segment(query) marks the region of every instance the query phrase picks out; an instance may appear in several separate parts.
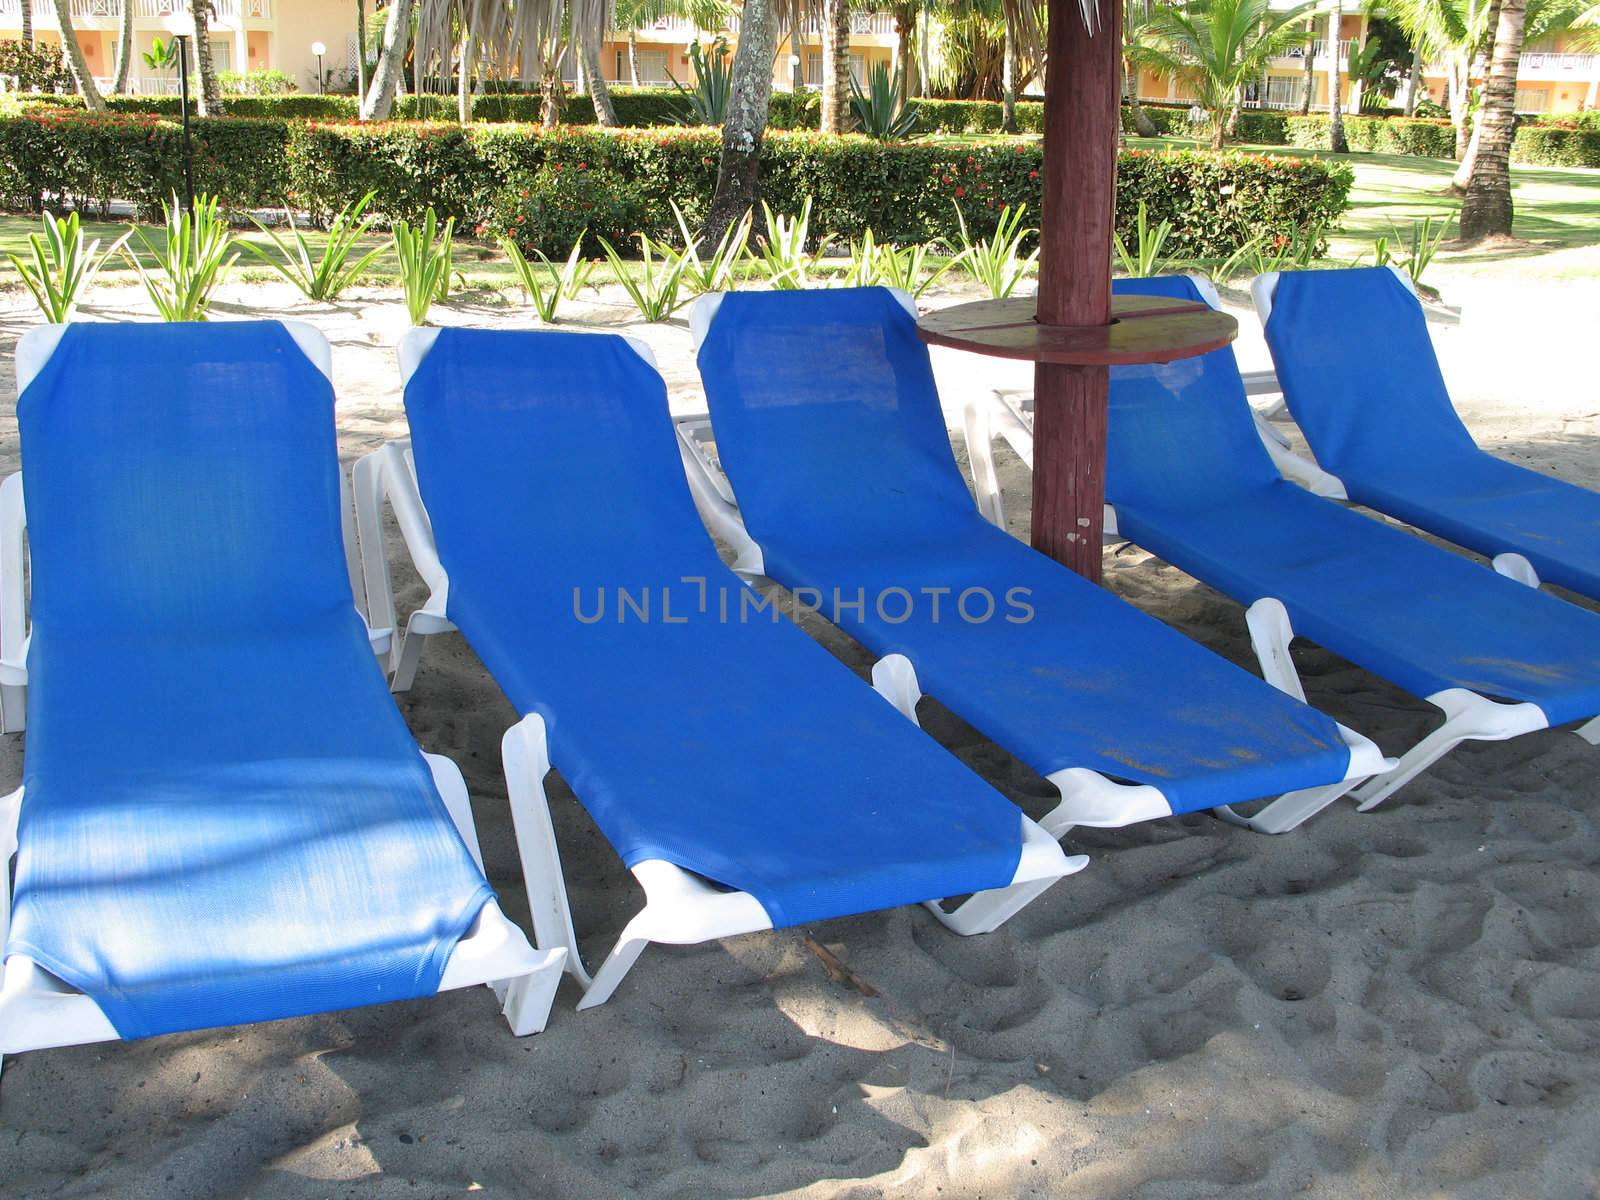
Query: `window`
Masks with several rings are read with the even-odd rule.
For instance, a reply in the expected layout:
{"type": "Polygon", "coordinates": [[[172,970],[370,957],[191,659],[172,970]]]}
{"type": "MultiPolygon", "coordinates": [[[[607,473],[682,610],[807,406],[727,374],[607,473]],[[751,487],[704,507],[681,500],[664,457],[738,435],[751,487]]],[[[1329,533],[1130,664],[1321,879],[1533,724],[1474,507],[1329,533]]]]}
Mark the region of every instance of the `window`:
{"type": "MultiPolygon", "coordinates": [[[[668,71],[668,52],[664,50],[640,48],[637,53],[639,83],[643,86],[667,86],[670,82],[668,71]]],[[[616,50],[615,60],[616,68],[615,80],[633,82],[627,48],[616,50]]],[[[692,76],[692,68],[688,75],[692,76]]]]}
{"type": "Polygon", "coordinates": [[[1282,76],[1268,76],[1265,106],[1269,109],[1286,109],[1298,107],[1304,86],[1303,80],[1282,76]]]}
{"type": "Polygon", "coordinates": [[[1551,99],[1549,89],[1528,89],[1518,88],[1516,94],[1515,111],[1521,113],[1543,113],[1549,111],[1551,99]]]}
{"type": "MultiPolygon", "coordinates": [[[[808,87],[822,87],[824,55],[816,51],[810,51],[807,56],[805,83],[808,87]]],[[[849,56],[850,63],[849,68],[857,86],[864,89],[866,84],[866,69],[863,53],[852,52],[849,56]]]]}

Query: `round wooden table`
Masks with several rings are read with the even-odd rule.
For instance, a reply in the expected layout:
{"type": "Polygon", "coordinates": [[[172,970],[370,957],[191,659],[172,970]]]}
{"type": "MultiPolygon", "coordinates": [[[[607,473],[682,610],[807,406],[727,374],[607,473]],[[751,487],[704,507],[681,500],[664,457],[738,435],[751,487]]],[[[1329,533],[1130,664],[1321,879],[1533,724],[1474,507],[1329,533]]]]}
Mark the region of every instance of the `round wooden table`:
{"type": "Polygon", "coordinates": [[[1225,347],[1237,337],[1237,320],[1202,303],[1157,297],[1113,295],[1110,324],[1079,326],[1041,324],[1036,318],[1036,298],[976,301],[933,312],[918,321],[919,337],[931,345],[1036,363],[1033,496],[1031,544],[1089,579],[1100,580],[1103,523],[1108,369],[1113,366],[1168,362],[1200,355],[1225,347]]]}
{"type": "Polygon", "coordinates": [[[918,322],[919,337],[929,344],[994,356],[1074,366],[1110,366],[1166,362],[1208,353],[1232,342],[1237,336],[1237,320],[1202,303],[1156,297],[1117,295],[1112,298],[1113,323],[1105,326],[1077,327],[1042,325],[1036,319],[1034,297],[971,302],[930,313],[918,322]]]}

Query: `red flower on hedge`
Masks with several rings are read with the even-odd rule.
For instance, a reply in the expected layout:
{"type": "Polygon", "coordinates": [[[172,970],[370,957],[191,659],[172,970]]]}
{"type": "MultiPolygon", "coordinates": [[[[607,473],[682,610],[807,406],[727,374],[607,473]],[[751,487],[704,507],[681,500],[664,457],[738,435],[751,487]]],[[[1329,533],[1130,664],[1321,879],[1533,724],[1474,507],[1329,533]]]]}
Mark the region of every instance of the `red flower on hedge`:
{"type": "Polygon", "coordinates": [[[966,193],[964,187],[958,186],[954,189],[954,193],[957,198],[963,198],[966,193]]]}

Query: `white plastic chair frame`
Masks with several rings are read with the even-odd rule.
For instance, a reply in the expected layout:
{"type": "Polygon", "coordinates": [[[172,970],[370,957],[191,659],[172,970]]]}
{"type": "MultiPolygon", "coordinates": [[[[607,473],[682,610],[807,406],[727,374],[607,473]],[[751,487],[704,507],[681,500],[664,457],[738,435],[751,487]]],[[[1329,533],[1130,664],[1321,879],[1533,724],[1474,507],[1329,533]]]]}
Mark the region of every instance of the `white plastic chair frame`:
{"type": "MultiPolygon", "coordinates": [[[[440,980],[439,992],[483,984],[493,988],[514,1035],[539,1033],[546,1024],[567,952],[564,946],[536,950],[493,901],[488,902],[452,952],[440,980]]],[[[13,955],[0,964],[0,1055],[54,1047],[117,1040],[119,1035],[95,1001],[50,974],[26,955],[13,955]]],[[[0,680],[4,680],[8,731],[21,730],[27,678],[25,660],[28,639],[24,569],[25,526],[20,472],[0,484],[0,640],[3,644],[0,680]]],[[[466,788],[456,764],[441,756],[424,755],[448,813],[481,872],[483,864],[466,788]]],[[[17,351],[19,394],[34,378],[58,345],[64,326],[36,328],[21,339],[17,351]]],[[[20,788],[0,801],[0,856],[8,865],[18,849],[18,830],[24,791],[20,788]]],[[[296,341],[325,375],[331,374],[331,354],[323,335],[303,323],[285,322],[296,341]]],[[[9,882],[0,891],[0,948],[6,943],[12,896],[9,882]]],[[[355,561],[354,538],[347,543],[347,559],[355,561]]],[[[389,649],[384,637],[380,654],[389,649]]]]}
{"type": "MultiPolygon", "coordinates": [[[[1053,837],[1063,837],[1075,826],[1114,828],[1174,815],[1166,795],[1154,785],[1122,783],[1089,768],[1066,768],[1045,776],[1062,797],[1059,804],[1038,823],[1053,837]]],[[[680,447],[694,498],[708,527],[730,531],[725,538],[738,554],[733,568],[753,581],[762,577],[762,553],[745,528],[730,486],[708,451],[712,433],[708,417],[687,417],[678,422],[680,447]]],[[[1285,794],[1248,816],[1227,805],[1212,810],[1219,818],[1264,833],[1285,833],[1371,777],[1393,766],[1369,740],[1341,725],[1338,729],[1351,755],[1346,778],[1339,783],[1285,794]]],[[[923,693],[910,660],[895,653],[878,661],[872,668],[873,684],[912,721],[918,721],[915,708],[923,693]]],[[[703,342],[722,299],[721,294],[709,294],[698,299],[689,314],[696,349],[703,342]]],[[[1032,436],[1021,415],[1007,406],[999,406],[1011,416],[1000,428],[1032,468],[1032,436]]],[[[996,487],[994,504],[983,514],[1003,528],[996,487]]],[[[915,316],[915,304],[909,295],[895,288],[895,298],[915,316]]],[[[1107,533],[1115,535],[1115,513],[1108,504],[1106,512],[1107,533]]],[[[982,446],[989,446],[981,424],[977,431],[982,446]]]]}
{"type": "MultiPolygon", "coordinates": [[[[1462,742],[1472,740],[1504,740],[1548,726],[1543,712],[1534,704],[1507,704],[1464,689],[1446,689],[1424,698],[1444,713],[1444,723],[1403,755],[1387,772],[1377,773],[1352,792],[1359,811],[1369,811],[1462,742]]],[[[1247,627],[1264,679],[1303,702],[1306,695],[1289,652],[1294,635],[1286,609],[1278,599],[1267,597],[1250,606],[1246,614],[1247,627]]],[[[1014,418],[1000,429],[1020,455],[1032,467],[1032,429],[1015,401],[997,395],[990,408],[1004,407],[1014,418]]],[[[975,479],[993,479],[993,465],[977,466],[992,459],[992,435],[987,436],[985,423],[969,426],[969,456],[975,465],[975,479]]],[[[1306,485],[1314,476],[1334,482],[1311,489],[1331,499],[1344,497],[1343,485],[1311,462],[1291,455],[1299,465],[1297,474],[1284,474],[1306,485]]],[[[1261,821],[1283,803],[1285,817],[1304,812],[1295,823],[1316,812],[1291,793],[1258,812],[1255,819],[1261,821]]],[[[1599,717],[1577,731],[1588,740],[1600,745],[1599,717]]],[[[1191,275],[1214,308],[1220,304],[1211,282],[1191,275]]],[[[1276,274],[1259,276],[1251,286],[1260,308],[1262,280],[1276,281],[1276,274]]],[[[1519,577],[1497,560],[1501,573],[1519,577]]],[[[1360,737],[1340,726],[1342,735],[1360,737]]],[[[1283,469],[1283,461],[1276,453],[1273,460],[1283,469]]],[[[984,512],[998,511],[997,502],[984,512]]]]}
{"type": "MultiPolygon", "coordinates": [[[[582,961],[572,921],[544,781],[551,768],[543,718],[528,713],[504,735],[502,745],[503,767],[537,941],[567,950],[565,968],[583,991],[578,1009],[594,1008],[608,1000],[649,943],[693,944],[772,928],[771,918],[754,895],[721,887],[665,859],[642,860],[630,869],[647,896],[643,909],[631,919],[598,969],[591,976],[582,961]]],[[[429,590],[428,600],[410,616],[395,653],[393,690],[407,691],[413,683],[425,637],[455,629],[445,614],[449,581],[435,549],[430,522],[422,502],[408,442],[391,442],[358,462],[355,473],[358,529],[366,594],[376,619],[393,624],[394,598],[380,522],[385,501],[393,511],[410,558],[429,590]]],[[[964,935],[991,932],[1062,877],[1083,868],[1086,857],[1066,858],[1054,840],[1019,812],[1024,841],[1018,867],[1010,885],[974,894],[951,911],[935,900],[924,904],[945,927],[964,935]]],[[[407,334],[399,346],[400,371],[407,381],[431,347],[438,330],[420,329],[407,334]]],[[[654,356],[642,341],[626,339],[653,369],[654,356]]]]}
{"type": "MultiPolygon", "coordinates": [[[[1275,458],[1285,476],[1304,483],[1307,475],[1321,481],[1313,490],[1319,494],[1343,500],[1348,498],[1344,483],[1315,463],[1314,458],[1308,459],[1284,452],[1287,458],[1293,460],[1292,468],[1275,458]]],[[[1514,552],[1506,552],[1492,557],[1491,564],[1496,572],[1515,581],[1536,589],[1542,586],[1537,570],[1525,556],[1514,552]]],[[[1269,272],[1258,276],[1251,283],[1251,295],[1260,321],[1264,327],[1271,314],[1276,289],[1280,276],[1280,272],[1269,272]]],[[[1577,729],[1576,733],[1592,744],[1600,745],[1600,715],[1577,729]]],[[[1388,268],[1413,296],[1417,295],[1415,285],[1408,274],[1392,264],[1388,268]]]]}

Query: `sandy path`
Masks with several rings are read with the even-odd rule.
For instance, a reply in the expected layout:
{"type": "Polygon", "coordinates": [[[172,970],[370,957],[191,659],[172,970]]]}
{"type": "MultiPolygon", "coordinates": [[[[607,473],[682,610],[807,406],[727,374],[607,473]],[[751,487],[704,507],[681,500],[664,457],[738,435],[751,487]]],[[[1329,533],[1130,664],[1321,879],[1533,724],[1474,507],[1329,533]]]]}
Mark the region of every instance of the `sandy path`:
{"type": "MultiPolygon", "coordinates": [[[[1600,1195],[1600,1000],[1599,751],[1559,730],[1460,751],[1372,816],[1339,805],[1294,835],[1268,840],[1197,816],[1073,838],[1095,860],[994,936],[957,940],[918,910],[827,923],[812,931],[883,994],[872,1000],[830,982],[796,929],[682,950],[651,949],[611,1004],[580,1016],[567,988],[544,1035],[517,1042],[504,1031],[487,992],[148,1042],[35,1053],[7,1061],[0,1101],[0,1174],[5,1195],[134,1197],[529,1196],[1362,1197],[1578,1197],[1600,1195]]],[[[1471,423],[1496,450],[1583,483],[1600,480],[1600,393],[1587,366],[1600,285],[1584,284],[1558,302],[1571,327],[1551,332],[1551,296],[1464,281],[1466,323],[1441,335],[1449,375],[1471,423]]],[[[513,714],[464,643],[438,638],[403,709],[425,748],[454,756],[466,772],[493,879],[513,920],[527,915],[498,765],[498,738],[513,714]]],[[[396,302],[305,307],[280,287],[228,292],[220,315],[275,311],[314,320],[335,343],[342,451],[348,458],[403,430],[391,350],[405,323],[396,302]]],[[[1241,664],[1249,661],[1238,608],[1142,553],[1126,549],[1107,558],[1111,588],[1241,664]]],[[[553,804],[587,956],[602,953],[640,899],[630,877],[559,782],[553,804]]],[[[1347,664],[1312,647],[1297,655],[1314,701],[1393,750],[1429,726],[1430,709],[1347,664]]],[[[928,730],[1037,816],[1048,807],[1046,784],[948,714],[934,713],[928,730]]],[[[679,412],[701,407],[682,325],[642,329],[659,354],[679,412]]],[[[0,296],[0,394],[12,395],[12,342],[32,321],[13,292],[0,296]]],[[[520,309],[487,305],[441,312],[446,321],[496,326],[524,322],[520,309]]],[[[1026,480],[1014,461],[1004,471],[1012,521],[1026,523],[1026,480]]],[[[0,411],[0,467],[16,465],[15,425],[9,402],[0,411]]],[[[0,742],[0,787],[20,778],[19,738],[0,742]]],[[[859,669],[867,658],[837,635],[813,631],[859,669]]],[[[974,377],[944,364],[948,401],[974,377]]],[[[583,317],[618,324],[624,309],[589,306],[583,317]]],[[[143,309],[126,290],[100,316],[143,309]]],[[[1246,366],[1265,354],[1244,321],[1246,366]]],[[[408,579],[402,606],[422,599],[408,579]]]]}

